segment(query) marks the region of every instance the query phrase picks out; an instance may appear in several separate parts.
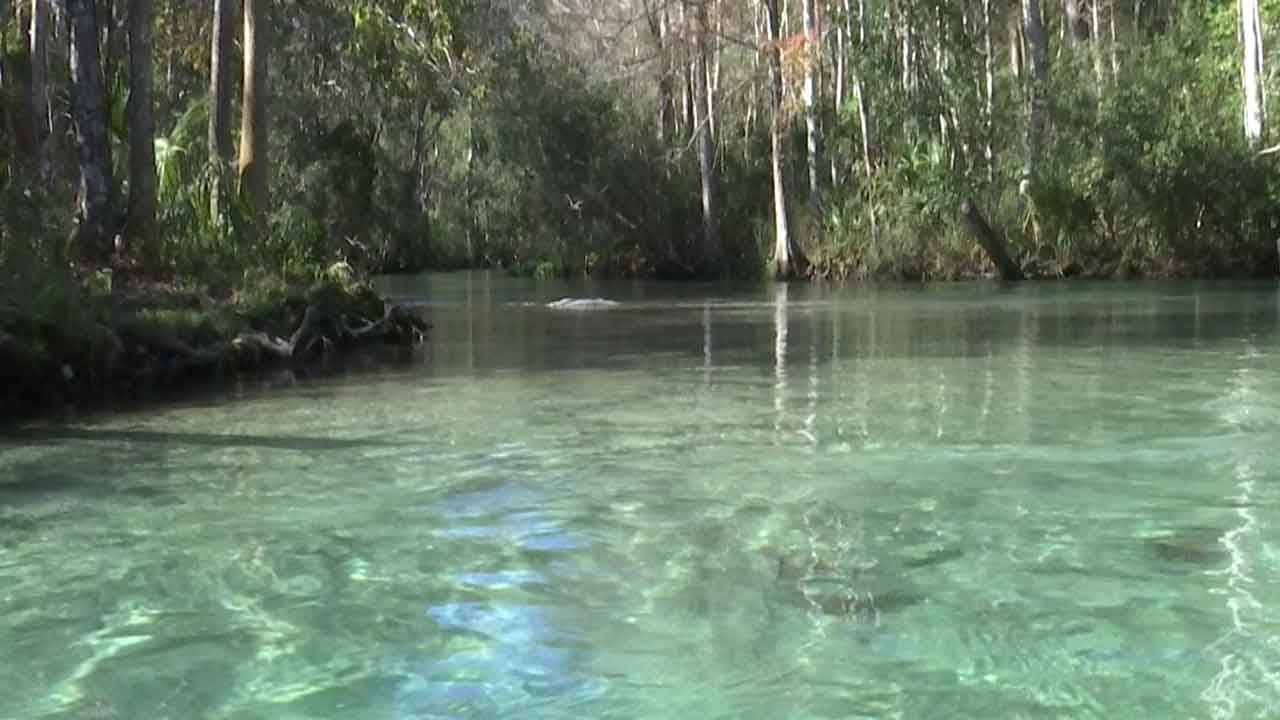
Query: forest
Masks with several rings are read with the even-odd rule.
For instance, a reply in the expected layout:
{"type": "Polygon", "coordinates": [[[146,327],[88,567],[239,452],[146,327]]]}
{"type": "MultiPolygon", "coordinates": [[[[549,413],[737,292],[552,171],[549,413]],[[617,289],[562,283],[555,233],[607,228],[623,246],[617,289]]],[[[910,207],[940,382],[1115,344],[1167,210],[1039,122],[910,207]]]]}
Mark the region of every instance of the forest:
{"type": "Polygon", "coordinates": [[[1268,275],[1276,271],[1275,159],[1269,155],[1265,101],[1270,83],[1262,19],[1280,12],[1261,3],[1088,0],[1002,2],[998,0],[701,0],[252,0],[185,3],[145,0],[8,0],[0,5],[0,265],[12,304],[23,280],[71,269],[76,281],[91,282],[101,271],[223,290],[306,276],[340,261],[367,273],[488,266],[543,276],[585,274],[684,277],[780,275],[831,278],[946,279],[988,273],[990,263],[965,234],[956,210],[966,198],[982,208],[1028,274],[1042,277],[1268,275]]]}
{"type": "Polygon", "coordinates": [[[538,277],[603,276],[939,280],[992,275],[993,261],[966,232],[961,206],[985,215],[1017,275],[1041,278],[1271,276],[1277,272],[1279,159],[1268,142],[1266,99],[1274,80],[1262,18],[1280,16],[1280,1],[1178,2],[1171,0],[1019,0],[748,0],[217,0],[207,3],[142,0],[5,0],[0,3],[0,348],[9,366],[18,355],[95,355],[83,337],[119,311],[121,295],[184,334],[231,334],[246,316],[319,279],[424,270],[491,268],[538,277]],[[209,305],[235,310],[209,319],[209,305]]]}

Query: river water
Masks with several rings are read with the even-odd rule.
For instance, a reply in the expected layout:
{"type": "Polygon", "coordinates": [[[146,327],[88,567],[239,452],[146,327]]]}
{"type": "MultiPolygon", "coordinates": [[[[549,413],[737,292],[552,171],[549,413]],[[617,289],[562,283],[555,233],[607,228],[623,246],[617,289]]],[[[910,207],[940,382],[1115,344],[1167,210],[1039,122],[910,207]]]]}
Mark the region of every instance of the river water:
{"type": "Polygon", "coordinates": [[[389,293],[425,300],[435,329],[431,346],[371,371],[243,386],[183,404],[0,438],[0,718],[244,719],[565,718],[1246,718],[1280,716],[1280,460],[1280,297],[1274,284],[947,285],[928,288],[727,287],[525,282],[481,273],[386,280],[389,293]],[[610,298],[617,306],[547,307],[561,297],[610,298]]]}

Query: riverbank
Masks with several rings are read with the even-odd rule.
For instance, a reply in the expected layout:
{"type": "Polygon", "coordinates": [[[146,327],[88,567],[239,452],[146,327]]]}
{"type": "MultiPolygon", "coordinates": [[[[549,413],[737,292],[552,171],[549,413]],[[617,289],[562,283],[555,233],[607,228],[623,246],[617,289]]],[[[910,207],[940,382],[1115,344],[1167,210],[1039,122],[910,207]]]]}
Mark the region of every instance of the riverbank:
{"type": "Polygon", "coordinates": [[[247,290],[212,293],[205,289],[151,281],[122,282],[114,286],[92,283],[59,289],[62,294],[40,299],[38,311],[13,303],[0,308],[0,425],[128,403],[140,396],[168,396],[182,389],[231,379],[263,376],[274,371],[316,368],[357,349],[391,346],[409,347],[426,341],[429,326],[416,307],[387,302],[341,262],[330,267],[308,286],[271,285],[247,290]]]}

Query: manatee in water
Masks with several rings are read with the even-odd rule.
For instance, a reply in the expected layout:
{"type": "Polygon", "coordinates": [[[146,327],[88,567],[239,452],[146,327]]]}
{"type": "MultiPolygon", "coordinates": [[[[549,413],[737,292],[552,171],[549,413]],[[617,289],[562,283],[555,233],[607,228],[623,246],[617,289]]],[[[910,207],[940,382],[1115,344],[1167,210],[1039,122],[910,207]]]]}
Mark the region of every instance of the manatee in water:
{"type": "Polygon", "coordinates": [[[803,551],[777,553],[775,563],[775,582],[783,591],[789,602],[800,607],[818,611],[827,616],[848,618],[859,622],[878,623],[882,614],[895,612],[924,602],[926,597],[912,585],[901,570],[888,568],[878,561],[869,564],[839,563],[817,558],[803,551]]]}
{"type": "Polygon", "coordinates": [[[903,563],[904,568],[911,570],[927,568],[944,564],[964,556],[963,549],[953,546],[932,548],[922,553],[907,558],[903,563]]]}
{"type": "Polygon", "coordinates": [[[1159,537],[1147,540],[1146,544],[1150,552],[1158,559],[1167,563],[1203,566],[1225,564],[1228,560],[1226,548],[1221,543],[1222,532],[1215,528],[1193,528],[1180,529],[1159,537]]]}
{"type": "Polygon", "coordinates": [[[548,303],[547,307],[551,309],[564,310],[593,310],[615,308],[621,304],[619,302],[600,298],[562,298],[562,299],[548,303]]]}

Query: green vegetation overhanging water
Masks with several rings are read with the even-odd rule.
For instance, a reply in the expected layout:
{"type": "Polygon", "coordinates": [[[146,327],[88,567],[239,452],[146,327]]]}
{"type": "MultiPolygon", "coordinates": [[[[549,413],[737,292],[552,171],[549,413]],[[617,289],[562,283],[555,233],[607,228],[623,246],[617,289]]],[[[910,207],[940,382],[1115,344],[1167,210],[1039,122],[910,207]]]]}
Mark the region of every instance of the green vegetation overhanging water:
{"type": "Polygon", "coordinates": [[[1277,594],[1280,584],[1274,439],[1280,429],[1279,298],[1275,285],[1173,284],[847,289],[784,285],[737,293],[709,286],[536,284],[480,274],[389,280],[388,293],[430,298],[436,339],[406,366],[23,434],[0,442],[0,718],[91,718],[1066,717],[1264,717],[1280,706],[1277,594]],[[577,309],[547,307],[562,296],[611,298],[620,305],[577,309]]]}

